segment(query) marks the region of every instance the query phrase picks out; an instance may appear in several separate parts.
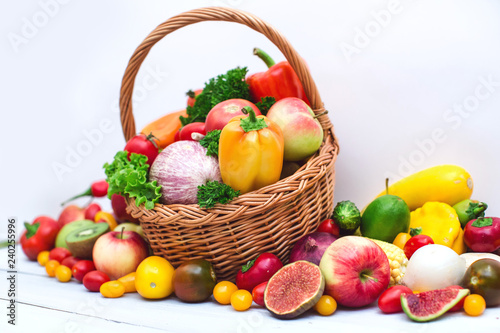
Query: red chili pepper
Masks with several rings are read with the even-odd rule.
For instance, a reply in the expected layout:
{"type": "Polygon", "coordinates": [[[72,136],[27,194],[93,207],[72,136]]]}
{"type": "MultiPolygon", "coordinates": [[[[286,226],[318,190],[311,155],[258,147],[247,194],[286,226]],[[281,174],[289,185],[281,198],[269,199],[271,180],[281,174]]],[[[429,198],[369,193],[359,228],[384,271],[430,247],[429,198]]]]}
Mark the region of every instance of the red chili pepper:
{"type": "Polygon", "coordinates": [[[195,122],[188,124],[181,128],[179,132],[178,140],[175,141],[185,140],[196,141],[191,137],[192,133],[198,133],[202,135],[206,135],[205,123],[201,122],[195,122]]]}
{"type": "Polygon", "coordinates": [[[283,265],[280,260],[276,255],[269,253],[263,253],[254,260],[250,261],[239,270],[236,277],[236,284],[239,289],[244,289],[252,293],[253,288],[259,284],[268,281],[283,265]]]}
{"type": "Polygon", "coordinates": [[[276,101],[288,97],[296,97],[301,99],[307,103],[310,107],[310,102],[306,96],[302,85],[297,75],[291,66],[287,61],[283,61],[277,64],[274,61],[267,53],[255,47],[254,53],[265,62],[269,69],[265,72],[253,74],[246,79],[250,87],[250,92],[254,103],[255,102],[260,102],[262,97],[274,97],[276,101]]]}
{"type": "Polygon", "coordinates": [[[57,221],[47,216],[39,216],[30,224],[25,222],[26,231],[22,234],[20,242],[23,251],[29,259],[33,261],[37,259],[38,254],[43,251],[47,251],[54,248],[56,238],[60,228],[57,221]]]}
{"type": "Polygon", "coordinates": [[[102,181],[97,181],[91,184],[90,188],[86,190],[86,191],[71,198],[67,200],[61,204],[62,206],[66,204],[68,202],[78,198],[86,196],[99,197],[103,197],[107,195],[109,184],[105,181],[107,180],[100,180],[102,181]]]}

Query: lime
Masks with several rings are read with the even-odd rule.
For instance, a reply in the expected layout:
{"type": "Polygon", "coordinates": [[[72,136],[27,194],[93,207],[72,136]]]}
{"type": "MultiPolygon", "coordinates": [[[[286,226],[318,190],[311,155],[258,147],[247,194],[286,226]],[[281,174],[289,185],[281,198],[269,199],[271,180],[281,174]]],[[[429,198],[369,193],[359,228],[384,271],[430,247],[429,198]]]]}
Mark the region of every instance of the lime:
{"type": "Polygon", "coordinates": [[[404,232],[402,233],[408,232],[410,221],[410,211],[404,200],[397,196],[387,194],[377,198],[368,205],[362,215],[360,229],[361,233],[363,236],[380,240],[391,243],[399,233],[404,232]]]}

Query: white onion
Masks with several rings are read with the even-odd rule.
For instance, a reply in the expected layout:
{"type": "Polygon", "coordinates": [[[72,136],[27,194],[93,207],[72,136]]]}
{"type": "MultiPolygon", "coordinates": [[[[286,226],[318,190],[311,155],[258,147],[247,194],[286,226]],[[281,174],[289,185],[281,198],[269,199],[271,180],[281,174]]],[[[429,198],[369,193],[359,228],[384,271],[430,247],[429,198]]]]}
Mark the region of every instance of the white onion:
{"type": "Polygon", "coordinates": [[[443,245],[435,244],[430,244],[419,248],[411,257],[408,263],[405,275],[402,282],[411,289],[419,291],[425,291],[445,288],[449,286],[460,284],[466,271],[466,261],[450,248],[443,245]]]}
{"type": "Polygon", "coordinates": [[[178,141],[168,146],[158,155],[150,169],[149,178],[152,181],[157,181],[162,187],[162,203],[167,204],[193,204],[197,203],[197,196],[198,186],[206,184],[207,181],[222,181],[218,161],[216,157],[206,155],[207,150],[196,141],[178,141]]]}

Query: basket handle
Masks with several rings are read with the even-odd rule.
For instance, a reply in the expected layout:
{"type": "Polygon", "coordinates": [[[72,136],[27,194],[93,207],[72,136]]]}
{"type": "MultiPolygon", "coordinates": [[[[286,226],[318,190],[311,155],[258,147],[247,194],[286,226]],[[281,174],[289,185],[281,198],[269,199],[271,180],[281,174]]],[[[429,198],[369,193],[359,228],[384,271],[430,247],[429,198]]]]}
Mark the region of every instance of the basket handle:
{"type": "Polygon", "coordinates": [[[265,22],[253,15],[236,9],[221,7],[206,7],[185,12],[169,19],[154,29],[137,48],[128,63],[122,82],[120,94],[120,100],[121,120],[124,136],[127,141],[131,138],[136,135],[135,122],[132,110],[132,95],[136,76],[142,63],[152,47],[160,40],[167,35],[183,27],[196,23],[206,21],[225,21],[243,24],[264,35],[280,50],[295,71],[304,88],[305,93],[309,100],[312,108],[317,115],[323,114],[317,118],[326,131],[332,127],[328,117],[324,115],[324,109],[318,90],[305,63],[295,50],[281,33],[265,22]]]}

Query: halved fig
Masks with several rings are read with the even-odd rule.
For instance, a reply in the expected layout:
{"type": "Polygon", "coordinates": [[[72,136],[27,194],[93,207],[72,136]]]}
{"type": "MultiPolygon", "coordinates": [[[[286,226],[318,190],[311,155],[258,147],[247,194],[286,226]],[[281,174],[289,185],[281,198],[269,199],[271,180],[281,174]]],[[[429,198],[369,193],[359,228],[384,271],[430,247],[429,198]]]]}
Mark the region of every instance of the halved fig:
{"type": "Polygon", "coordinates": [[[325,287],[325,280],[318,266],[310,262],[301,260],[287,265],[274,274],[268,282],[264,294],[264,302],[267,309],[274,315],[280,318],[286,319],[290,319],[298,316],[314,306],[318,301],[322,295],[325,287]]]}

